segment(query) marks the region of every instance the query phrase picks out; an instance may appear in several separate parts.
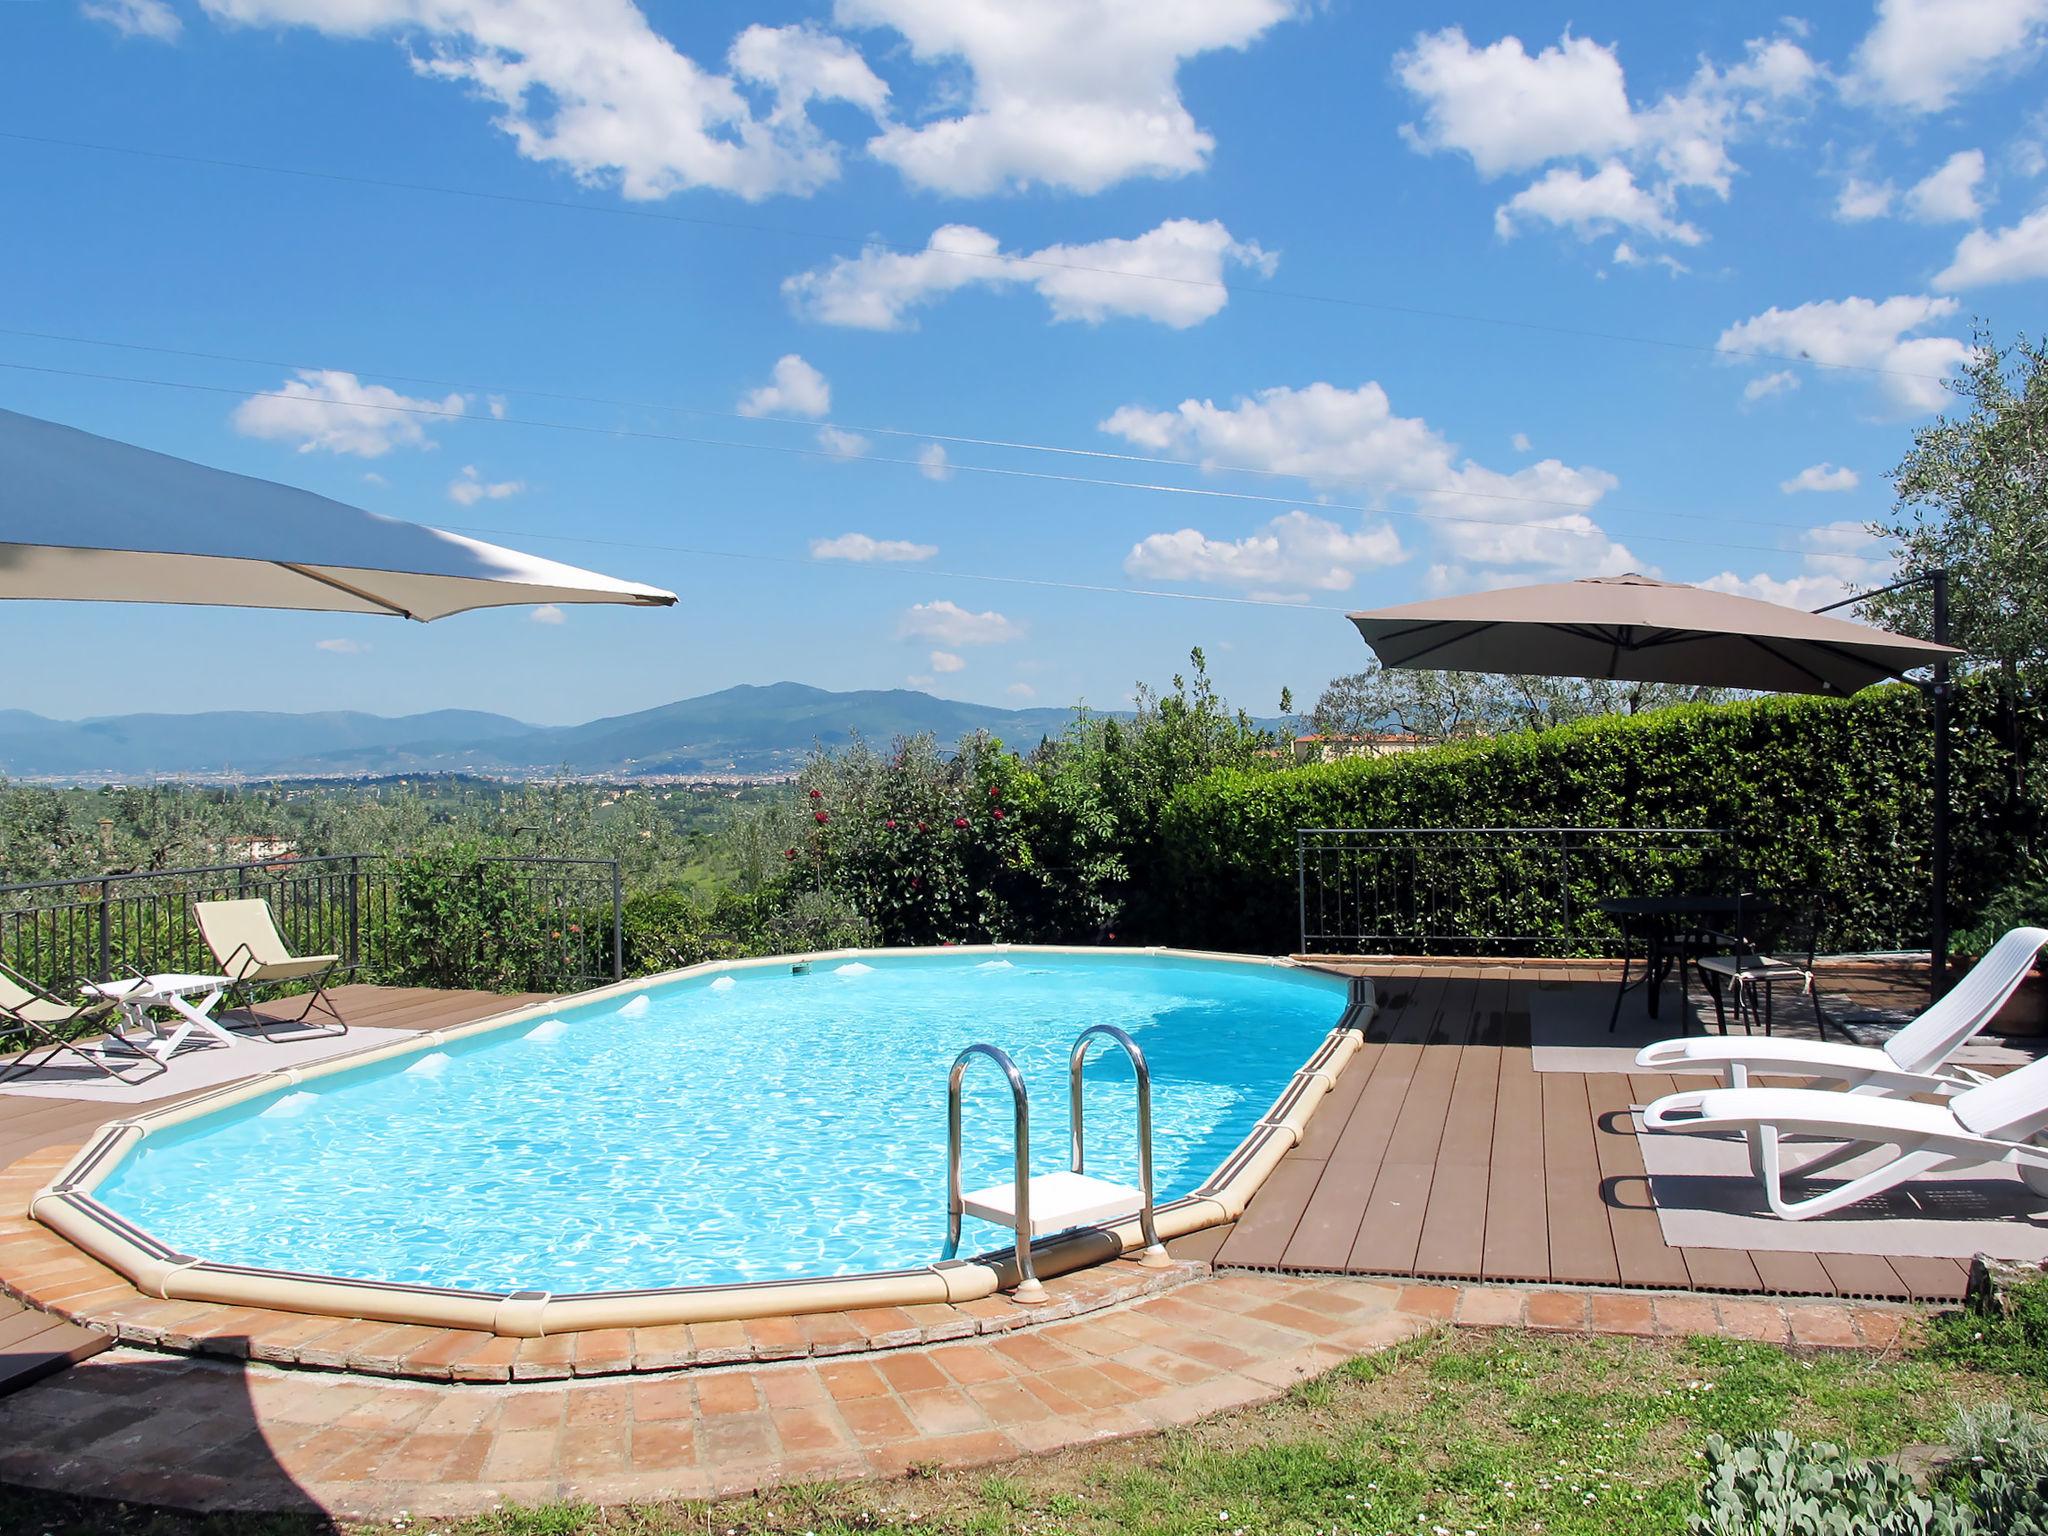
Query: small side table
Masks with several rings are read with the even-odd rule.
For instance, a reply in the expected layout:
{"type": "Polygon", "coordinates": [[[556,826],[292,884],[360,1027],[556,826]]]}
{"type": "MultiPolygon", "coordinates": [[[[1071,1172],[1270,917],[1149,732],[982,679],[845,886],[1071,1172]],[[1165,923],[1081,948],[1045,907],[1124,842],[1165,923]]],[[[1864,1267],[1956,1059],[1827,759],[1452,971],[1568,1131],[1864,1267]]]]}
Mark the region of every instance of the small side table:
{"type": "Polygon", "coordinates": [[[166,1062],[186,1043],[233,1045],[237,1039],[211,1016],[231,982],[226,976],[185,973],[168,973],[85,984],[83,991],[118,1002],[131,1032],[112,1031],[113,1037],[132,1050],[166,1062]],[[167,1007],[178,1019],[167,1035],[151,1010],[167,1007]]]}

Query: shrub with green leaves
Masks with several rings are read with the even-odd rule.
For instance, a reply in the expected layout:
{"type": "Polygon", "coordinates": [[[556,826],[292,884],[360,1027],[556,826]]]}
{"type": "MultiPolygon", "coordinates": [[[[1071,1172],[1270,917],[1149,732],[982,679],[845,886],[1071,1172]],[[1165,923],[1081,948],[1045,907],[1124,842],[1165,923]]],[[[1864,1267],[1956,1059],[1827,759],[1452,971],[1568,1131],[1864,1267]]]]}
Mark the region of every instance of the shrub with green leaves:
{"type": "MultiPolygon", "coordinates": [[[[1295,831],[1304,827],[1392,828],[1618,826],[1721,828],[1753,889],[1812,893],[1827,919],[1823,943],[1841,949],[1900,947],[1925,942],[1931,862],[1930,731],[1926,700],[1914,689],[1893,685],[1844,699],[1772,697],[1719,706],[1685,706],[1636,717],[1603,717],[1553,729],[1279,772],[1221,771],[1178,791],[1163,809],[1160,838],[1166,857],[1162,886],[1173,898],[1168,925],[1178,943],[1267,952],[1293,947],[1297,926],[1295,831]]],[[[2048,795],[2031,786],[2015,808],[2007,753],[1988,724],[2000,705],[1988,678],[1959,688],[1955,711],[1953,909],[1972,915],[2039,841],[2048,821],[2048,795]]],[[[1440,909],[1458,918],[1463,897],[1477,907],[1501,884],[1498,870],[1473,859],[1466,890],[1440,892],[1440,909]]],[[[1534,935],[1562,934],[1561,914],[1538,908],[1516,914],[1534,935]]],[[[1574,899],[1628,893],[1587,889],[1574,899]]]]}
{"type": "Polygon", "coordinates": [[[1946,1483],[1976,1509],[1984,1529],[2008,1536],[2048,1536],[2048,1421],[2003,1403],[1960,1409],[1949,1437],[1955,1455],[1946,1473],[1946,1483]]]}
{"type": "Polygon", "coordinates": [[[1850,1457],[1833,1444],[1804,1442],[1781,1429],[1731,1443],[1719,1435],[1710,1436],[1706,1447],[1707,1475],[1701,1491],[1701,1509],[1688,1523],[1689,1536],[1978,1536],[1986,1531],[1974,1509],[1945,1491],[1922,1492],[1908,1475],[1889,1464],[1850,1457]]]}
{"type": "Polygon", "coordinates": [[[388,984],[509,991],[557,989],[610,971],[609,910],[593,911],[569,891],[522,878],[521,866],[489,860],[472,847],[460,846],[392,861],[389,871],[389,902],[371,917],[363,944],[372,980],[388,984]]]}

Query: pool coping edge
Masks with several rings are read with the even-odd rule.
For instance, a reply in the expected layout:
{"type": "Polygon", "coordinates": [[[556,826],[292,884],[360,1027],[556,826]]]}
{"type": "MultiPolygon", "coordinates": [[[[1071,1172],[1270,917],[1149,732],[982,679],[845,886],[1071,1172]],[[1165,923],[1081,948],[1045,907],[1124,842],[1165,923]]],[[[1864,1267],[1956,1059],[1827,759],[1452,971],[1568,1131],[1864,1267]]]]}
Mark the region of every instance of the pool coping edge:
{"type": "MultiPolygon", "coordinates": [[[[177,1251],[92,1198],[94,1190],[122,1155],[146,1135],[287,1087],[395,1057],[424,1054],[450,1041],[539,1021],[559,1011],[697,976],[870,957],[1048,954],[1152,956],[1313,971],[1344,978],[1350,987],[1344,1013],[1235,1150],[1193,1192],[1156,1208],[1157,1235],[1166,1242],[1235,1221],[1274,1167],[1299,1144],[1310,1117],[1356,1053],[1378,1004],[1367,977],[1289,958],[1170,948],[992,944],[988,945],[838,950],[705,963],[521,1006],[486,1018],[247,1079],[165,1108],[122,1117],[100,1128],[29,1201],[28,1216],[122,1276],[148,1298],[533,1338],[595,1330],[642,1328],[981,1301],[1015,1286],[1015,1263],[1008,1251],[860,1275],[585,1293],[490,1292],[348,1278],[220,1263],[177,1251]]],[[[1043,1278],[1055,1278],[1135,1252],[1144,1245],[1136,1217],[1056,1234],[1032,1243],[1033,1264],[1043,1278]]]]}

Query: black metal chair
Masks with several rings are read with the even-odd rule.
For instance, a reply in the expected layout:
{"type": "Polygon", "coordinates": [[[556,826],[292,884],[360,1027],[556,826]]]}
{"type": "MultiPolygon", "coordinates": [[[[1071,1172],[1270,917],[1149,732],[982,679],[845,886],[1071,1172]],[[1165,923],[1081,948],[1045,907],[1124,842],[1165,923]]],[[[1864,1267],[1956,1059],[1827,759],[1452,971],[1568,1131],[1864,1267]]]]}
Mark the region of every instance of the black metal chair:
{"type": "Polygon", "coordinates": [[[1750,1033],[1760,1021],[1767,1037],[1774,1028],[1774,996],[1777,986],[1797,983],[1812,1003],[1818,1035],[1825,1040],[1829,1024],[1820,1001],[1813,965],[1819,945],[1820,920],[1817,902],[1805,895],[1754,897],[1745,893],[1730,931],[1720,934],[1722,953],[1696,955],[1694,965],[1714,1002],[1719,1030],[1725,1036],[1728,1028],[1727,1003],[1732,996],[1736,1020],[1750,1033]]]}

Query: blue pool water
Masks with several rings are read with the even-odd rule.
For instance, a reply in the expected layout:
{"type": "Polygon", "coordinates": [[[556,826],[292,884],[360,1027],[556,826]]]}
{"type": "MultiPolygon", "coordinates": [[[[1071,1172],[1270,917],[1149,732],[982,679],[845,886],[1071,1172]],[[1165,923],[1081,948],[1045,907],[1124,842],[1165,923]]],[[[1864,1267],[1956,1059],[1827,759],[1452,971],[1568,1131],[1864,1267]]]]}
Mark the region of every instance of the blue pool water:
{"type": "MultiPolygon", "coordinates": [[[[894,958],[694,977],[397,1059],[314,1080],[148,1136],[98,1188],[98,1199],[177,1248],[217,1261],[444,1286],[570,1292],[840,1274],[930,1263],[943,1247],[946,1073],[963,1046],[986,1039],[1011,1053],[1030,1087],[1035,1172],[1067,1165],[1067,1052],[1084,1026],[1117,1023],[1139,1040],[1153,1072],[1155,1185],[1160,1202],[1197,1187],[1236,1146],[1344,1011],[1342,980],[1287,968],[1134,956],[1012,955],[894,958]]],[[[1091,1172],[1136,1182],[1130,1069],[1113,1045],[1097,1044],[1084,1080],[1091,1172]]],[[[1009,1096],[991,1062],[971,1067],[964,1109],[966,1188],[1010,1177],[1009,1096]]],[[[1008,1232],[970,1222],[964,1253],[1003,1245],[1008,1232]]]]}

